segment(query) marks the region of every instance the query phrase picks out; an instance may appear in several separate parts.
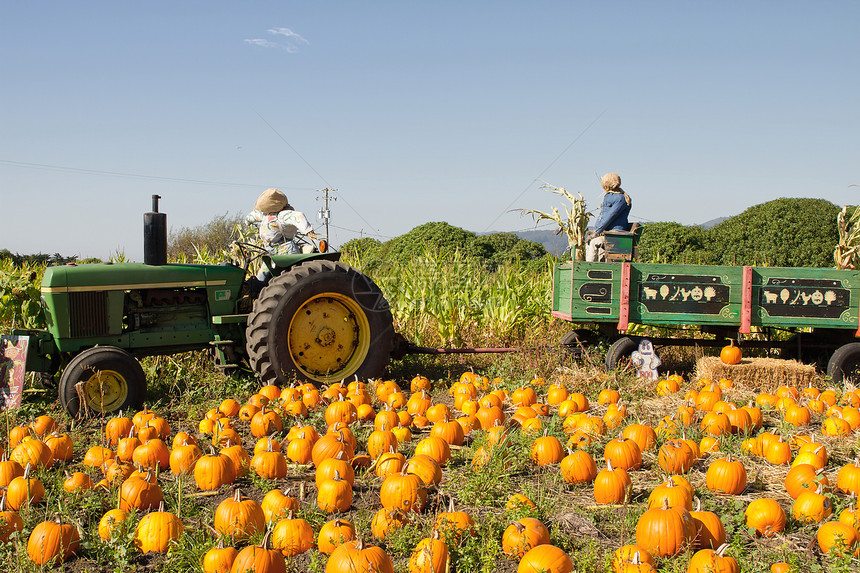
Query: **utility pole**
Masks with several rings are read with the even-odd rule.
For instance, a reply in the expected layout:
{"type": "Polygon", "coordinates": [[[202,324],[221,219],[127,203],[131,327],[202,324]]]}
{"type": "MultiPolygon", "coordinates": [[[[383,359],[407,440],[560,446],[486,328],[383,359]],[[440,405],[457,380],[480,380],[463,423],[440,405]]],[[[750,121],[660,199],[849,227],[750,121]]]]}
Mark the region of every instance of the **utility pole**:
{"type": "Polygon", "coordinates": [[[326,188],[317,192],[323,193],[323,197],[317,197],[316,200],[324,200],[324,205],[319,209],[318,218],[324,220],[325,224],[325,239],[327,243],[330,243],[329,236],[329,222],[331,215],[329,208],[329,201],[335,201],[338,199],[330,194],[337,191],[333,189],[326,188]]]}

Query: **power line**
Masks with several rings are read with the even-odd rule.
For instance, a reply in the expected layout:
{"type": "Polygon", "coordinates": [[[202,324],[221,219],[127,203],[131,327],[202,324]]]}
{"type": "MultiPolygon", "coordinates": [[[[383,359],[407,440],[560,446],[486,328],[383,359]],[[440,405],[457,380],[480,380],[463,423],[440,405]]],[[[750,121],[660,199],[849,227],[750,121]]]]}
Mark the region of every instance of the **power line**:
{"type": "MultiPolygon", "coordinates": [[[[253,187],[257,188],[267,186],[260,184],[254,184],[223,182],[149,175],[135,173],[119,172],[79,168],[38,163],[32,163],[0,159],[0,164],[16,167],[90,175],[136,178],[141,179],[169,182],[208,185],[243,187],[253,187]]],[[[309,190],[312,188],[287,187],[283,187],[284,189],[295,190],[309,190]]]]}
{"type": "Polygon", "coordinates": [[[538,176],[527,185],[508,206],[504,208],[488,226],[483,230],[486,231],[505,213],[509,211],[511,206],[519,200],[529,189],[535,181],[541,179],[545,172],[549,170],[587,131],[608,111],[605,109],[578,134],[576,138],[543,169],[538,176]]]}
{"type": "MultiPolygon", "coordinates": [[[[282,135],[258,112],[254,111],[266,125],[299,157],[325,184],[329,188],[333,187],[282,135]]],[[[338,196],[361,220],[371,228],[374,228],[346,199],[340,191],[338,196]]]]}
{"type": "Polygon", "coordinates": [[[338,226],[332,224],[331,226],[332,228],[365,236],[377,237],[385,239],[392,239],[396,237],[378,234],[374,233],[370,233],[363,230],[358,230],[350,229],[338,226]]]}

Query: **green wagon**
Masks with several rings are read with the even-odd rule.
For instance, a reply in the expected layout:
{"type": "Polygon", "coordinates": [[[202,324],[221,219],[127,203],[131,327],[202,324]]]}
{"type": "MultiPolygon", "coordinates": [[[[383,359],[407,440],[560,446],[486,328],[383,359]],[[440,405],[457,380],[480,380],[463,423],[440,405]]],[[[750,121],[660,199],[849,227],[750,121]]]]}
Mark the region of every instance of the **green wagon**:
{"type": "Polygon", "coordinates": [[[714,335],[712,339],[675,336],[649,338],[656,345],[724,346],[726,339],[736,339],[741,347],[780,348],[783,356],[818,364],[836,381],[860,376],[860,272],[820,268],[744,267],[648,264],[630,262],[614,263],[567,262],[555,265],[553,280],[552,316],[584,326],[567,334],[561,343],[571,346],[605,340],[612,342],[606,355],[606,367],[611,369],[638,346],[638,338],[626,334],[630,324],[679,328],[695,325],[704,333],[714,335]],[[794,333],[786,340],[776,340],[775,334],[782,330],[794,333]]]}

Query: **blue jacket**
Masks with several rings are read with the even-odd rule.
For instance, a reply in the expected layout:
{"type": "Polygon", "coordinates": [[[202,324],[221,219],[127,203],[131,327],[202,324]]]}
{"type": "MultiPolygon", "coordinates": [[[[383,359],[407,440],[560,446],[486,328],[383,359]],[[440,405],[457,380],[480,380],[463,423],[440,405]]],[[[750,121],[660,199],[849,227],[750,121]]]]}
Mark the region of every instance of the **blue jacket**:
{"type": "Polygon", "coordinates": [[[626,201],[624,193],[606,192],[604,195],[599,214],[594,229],[595,233],[601,233],[607,230],[613,230],[628,231],[630,227],[628,217],[631,207],[626,201]]]}

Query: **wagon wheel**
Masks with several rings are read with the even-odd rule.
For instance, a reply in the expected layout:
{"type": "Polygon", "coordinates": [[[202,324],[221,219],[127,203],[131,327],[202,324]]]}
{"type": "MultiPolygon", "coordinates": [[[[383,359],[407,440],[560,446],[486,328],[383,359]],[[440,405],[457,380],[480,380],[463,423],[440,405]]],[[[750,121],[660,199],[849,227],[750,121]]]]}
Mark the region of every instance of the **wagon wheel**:
{"type": "Polygon", "coordinates": [[[630,364],[630,356],[634,351],[638,349],[638,342],[629,337],[622,337],[613,342],[607,351],[605,361],[605,367],[607,371],[612,371],[619,367],[628,367],[630,364]]]}
{"type": "Polygon", "coordinates": [[[373,281],[355,269],[342,263],[325,260],[314,260],[303,263],[272,279],[255,302],[246,330],[247,348],[251,366],[259,375],[264,384],[286,385],[295,378],[327,383],[338,381],[354,376],[364,379],[381,375],[388,362],[394,340],[393,319],[386,300],[373,281]]]}
{"type": "Polygon", "coordinates": [[[570,350],[579,350],[581,345],[587,348],[587,347],[595,345],[600,342],[600,336],[595,331],[587,329],[575,329],[565,334],[561,339],[560,344],[570,350]]]}
{"type": "Polygon", "coordinates": [[[828,362],[827,370],[827,374],[831,377],[831,381],[835,384],[848,380],[857,383],[860,379],[860,343],[855,342],[843,345],[836,350],[828,362]]]}
{"type": "Polygon", "coordinates": [[[58,393],[61,404],[71,416],[109,413],[122,409],[138,408],[143,404],[146,392],[146,380],[145,375],[138,361],[123,349],[107,346],[100,346],[85,350],[74,357],[64,369],[59,382],[58,393]]]}

